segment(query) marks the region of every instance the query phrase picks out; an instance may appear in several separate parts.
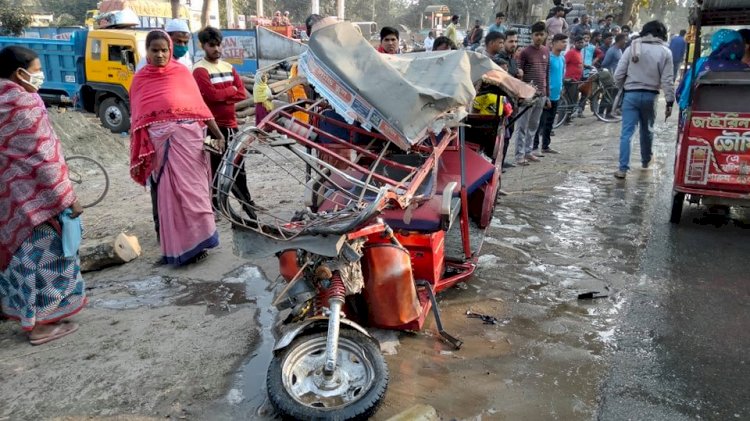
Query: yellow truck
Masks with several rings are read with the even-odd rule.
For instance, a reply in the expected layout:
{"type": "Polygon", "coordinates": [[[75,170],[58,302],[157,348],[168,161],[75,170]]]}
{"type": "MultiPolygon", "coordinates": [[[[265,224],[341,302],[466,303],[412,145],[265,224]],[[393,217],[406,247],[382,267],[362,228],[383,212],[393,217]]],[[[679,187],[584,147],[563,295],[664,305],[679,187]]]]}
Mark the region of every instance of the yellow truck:
{"type": "Polygon", "coordinates": [[[56,39],[0,37],[0,48],[10,45],[21,45],[32,49],[38,53],[47,79],[38,92],[47,103],[71,103],[78,107],[97,114],[104,126],[114,132],[125,132],[129,130],[130,124],[129,92],[137,61],[145,54],[145,38],[148,32],[142,31],[116,29],[106,30],[80,30],[68,33],[56,39]]]}

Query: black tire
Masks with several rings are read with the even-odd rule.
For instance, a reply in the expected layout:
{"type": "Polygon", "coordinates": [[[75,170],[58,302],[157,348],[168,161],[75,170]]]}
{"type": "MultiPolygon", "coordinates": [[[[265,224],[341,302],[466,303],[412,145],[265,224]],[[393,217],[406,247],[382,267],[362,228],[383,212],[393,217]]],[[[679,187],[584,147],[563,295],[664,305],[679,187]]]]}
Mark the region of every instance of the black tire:
{"type": "Polygon", "coordinates": [[[618,116],[607,116],[607,109],[609,109],[611,114],[615,99],[616,93],[611,90],[600,87],[592,94],[590,99],[592,111],[599,120],[605,122],[610,123],[619,122],[622,118],[618,116]]]}
{"type": "Polygon", "coordinates": [[[108,97],[102,101],[99,107],[99,117],[101,122],[106,128],[115,133],[120,133],[127,132],[130,127],[130,116],[128,108],[124,103],[117,98],[113,97],[108,97]]]}
{"type": "MultiPolygon", "coordinates": [[[[318,353],[321,345],[325,351],[326,331],[302,335],[294,340],[289,346],[277,352],[274,356],[270,364],[267,376],[267,389],[270,401],[281,417],[286,420],[329,420],[333,421],[366,419],[376,412],[386,393],[389,377],[387,365],[377,343],[371,338],[357,331],[349,329],[340,330],[339,349],[355,346],[359,348],[372,369],[371,382],[368,389],[360,392],[355,400],[342,406],[334,407],[314,406],[305,404],[293,397],[284,385],[284,368],[288,357],[293,356],[298,347],[307,346],[314,346],[318,353]]],[[[298,379],[293,374],[292,379],[298,379]]]]}
{"type": "Polygon", "coordinates": [[[553,124],[553,128],[558,128],[566,121],[570,118],[570,109],[569,101],[564,93],[558,102],[557,112],[554,118],[553,124]]]}
{"type": "Polygon", "coordinates": [[[109,183],[109,177],[107,171],[101,163],[92,158],[85,156],[70,156],[65,158],[66,164],[68,168],[68,175],[78,196],[79,202],[83,208],[88,208],[96,205],[101,202],[108,193],[109,183]]]}
{"type": "Polygon", "coordinates": [[[670,222],[674,224],[679,224],[681,219],[685,198],[685,193],[680,192],[676,192],[673,197],[673,201],[672,205],[670,218],[670,222]]]}

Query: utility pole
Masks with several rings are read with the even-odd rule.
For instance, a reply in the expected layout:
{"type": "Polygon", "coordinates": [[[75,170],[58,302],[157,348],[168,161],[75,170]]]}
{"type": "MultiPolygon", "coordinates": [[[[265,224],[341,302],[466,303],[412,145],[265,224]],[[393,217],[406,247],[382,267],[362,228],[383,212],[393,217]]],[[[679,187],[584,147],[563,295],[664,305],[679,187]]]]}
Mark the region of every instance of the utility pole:
{"type": "Polygon", "coordinates": [[[263,4],[263,0],[257,0],[256,3],[256,11],[257,17],[264,17],[263,4]]]}
{"type": "Polygon", "coordinates": [[[345,0],[337,0],[337,15],[339,20],[343,21],[345,18],[345,0]]]}
{"type": "Polygon", "coordinates": [[[320,14],[320,4],[319,0],[312,0],[312,8],[311,13],[314,14],[320,14]]]}

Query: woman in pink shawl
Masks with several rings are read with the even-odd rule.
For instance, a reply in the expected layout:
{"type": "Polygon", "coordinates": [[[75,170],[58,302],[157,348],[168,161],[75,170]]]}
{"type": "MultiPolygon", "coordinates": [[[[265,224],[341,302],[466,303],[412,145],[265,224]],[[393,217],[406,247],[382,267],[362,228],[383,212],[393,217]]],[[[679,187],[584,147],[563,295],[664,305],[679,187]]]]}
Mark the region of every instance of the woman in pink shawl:
{"type": "Polygon", "coordinates": [[[172,59],[172,46],[170,37],[164,31],[152,31],[147,35],[146,43],[148,64],[135,75],[130,91],[131,111],[131,177],[142,186],[150,180],[157,190],[157,203],[159,222],[159,236],[164,264],[183,265],[205,258],[208,249],[215,247],[219,244],[218,234],[211,205],[209,188],[211,181],[209,159],[204,149],[205,127],[207,127],[218,141],[219,150],[224,148],[224,139],[201,95],[193,77],[188,69],[172,59]]]}
{"type": "Polygon", "coordinates": [[[53,130],[41,97],[36,93],[45,80],[40,61],[35,51],[19,46],[8,46],[0,51],[0,308],[5,316],[20,321],[23,330],[28,332],[31,345],[38,345],[60,338],[76,331],[79,325],[62,320],[79,312],[87,302],[83,280],[81,276],[75,241],[69,241],[73,230],[63,229],[63,224],[75,225],[75,220],[83,211],[77,200],[68,176],[68,169],[63,157],[60,142],[53,130]]]}

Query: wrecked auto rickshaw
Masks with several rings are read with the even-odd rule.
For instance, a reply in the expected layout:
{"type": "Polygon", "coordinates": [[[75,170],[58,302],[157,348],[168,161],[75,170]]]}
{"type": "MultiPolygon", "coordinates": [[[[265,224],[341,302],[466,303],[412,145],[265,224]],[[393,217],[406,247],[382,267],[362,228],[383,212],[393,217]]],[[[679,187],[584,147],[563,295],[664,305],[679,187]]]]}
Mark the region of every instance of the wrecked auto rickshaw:
{"type": "Polygon", "coordinates": [[[476,268],[479,251],[494,210],[501,175],[502,137],[496,136],[499,120],[476,115],[465,119],[478,83],[492,84],[499,95],[530,100],[535,89],[513,79],[483,56],[462,51],[427,53],[401,57],[379,55],[348,22],[339,22],[316,30],[298,66],[322,99],[302,101],[274,110],[254,127],[244,128],[232,141],[216,178],[220,211],[233,223],[237,253],[246,257],[276,254],[283,286],[274,301],[283,322],[266,378],[270,402],[285,419],[360,419],[374,413],[385,394],[389,377],[385,359],[367,328],[420,331],[431,313],[441,338],[458,349],[462,342],[443,330],[435,294],[469,278],[476,268]],[[239,170],[264,171],[270,164],[279,164],[267,174],[281,176],[296,187],[275,188],[269,204],[250,186],[254,201],[244,202],[232,194],[239,170]],[[290,202],[291,189],[300,200],[290,202]]]}
{"type": "MultiPolygon", "coordinates": [[[[689,106],[682,112],[678,135],[674,171],[673,200],[670,221],[676,224],[680,222],[685,201],[694,204],[732,206],[750,206],[750,101],[750,71],[711,71],[700,74],[697,66],[700,54],[694,54],[690,68],[685,71],[691,73],[690,99],[689,106]]],[[[712,27],[750,25],[750,0],[705,0],[697,2],[691,13],[691,23],[696,31],[692,49],[697,52],[701,52],[701,34],[704,27],[712,27]]]]}

